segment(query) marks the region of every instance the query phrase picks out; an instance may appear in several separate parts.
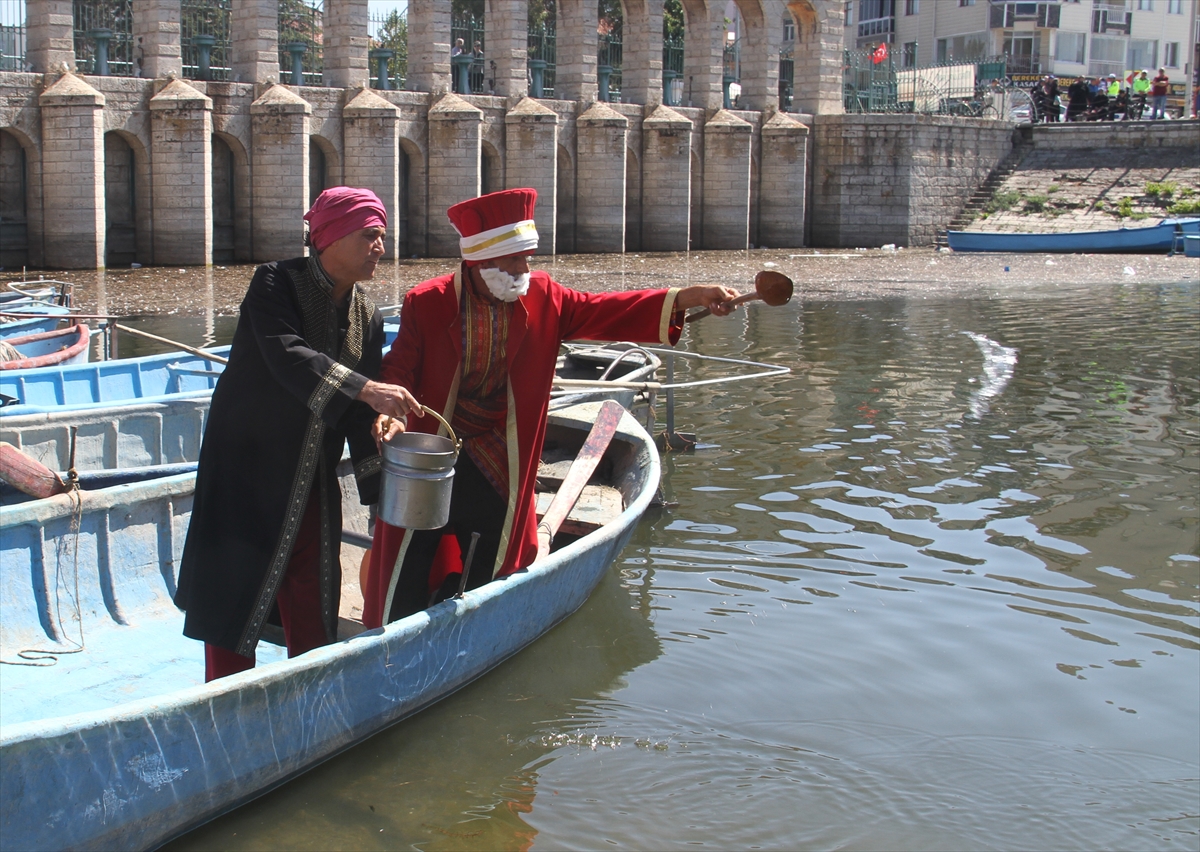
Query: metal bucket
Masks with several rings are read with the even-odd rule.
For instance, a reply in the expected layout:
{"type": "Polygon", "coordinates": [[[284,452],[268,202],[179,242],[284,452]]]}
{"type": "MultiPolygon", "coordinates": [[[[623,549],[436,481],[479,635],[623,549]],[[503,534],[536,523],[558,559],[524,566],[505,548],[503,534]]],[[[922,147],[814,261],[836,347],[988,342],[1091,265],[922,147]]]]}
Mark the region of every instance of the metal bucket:
{"type": "Polygon", "coordinates": [[[437,529],[448,523],[455,464],[461,445],[449,424],[429,407],[421,406],[426,413],[434,416],[445,426],[451,437],[417,432],[403,432],[383,444],[381,485],[378,518],[393,526],[415,530],[437,529]]]}

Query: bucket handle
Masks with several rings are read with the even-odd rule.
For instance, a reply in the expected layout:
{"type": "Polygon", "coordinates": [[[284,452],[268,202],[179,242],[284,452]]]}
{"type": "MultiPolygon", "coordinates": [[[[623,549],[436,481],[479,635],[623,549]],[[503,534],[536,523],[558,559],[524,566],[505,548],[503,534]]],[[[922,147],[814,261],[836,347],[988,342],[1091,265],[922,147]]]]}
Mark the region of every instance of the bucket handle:
{"type": "Polygon", "coordinates": [[[461,449],[461,442],[448,421],[430,407],[422,404],[421,407],[425,413],[431,415],[445,427],[454,446],[456,457],[461,449]]]}

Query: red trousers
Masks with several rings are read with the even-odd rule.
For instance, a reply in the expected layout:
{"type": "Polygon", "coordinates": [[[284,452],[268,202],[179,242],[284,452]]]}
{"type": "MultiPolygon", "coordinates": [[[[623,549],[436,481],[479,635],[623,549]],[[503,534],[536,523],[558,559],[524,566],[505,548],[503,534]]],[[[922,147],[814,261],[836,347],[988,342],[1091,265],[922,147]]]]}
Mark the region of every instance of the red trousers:
{"type": "MultiPolygon", "coordinates": [[[[320,548],[319,497],[314,491],[310,496],[286,571],[276,597],[290,658],[329,643],[322,621],[320,586],[320,548]]],[[[205,678],[207,682],[253,668],[257,662],[254,657],[246,657],[223,648],[205,643],[205,678]]]]}

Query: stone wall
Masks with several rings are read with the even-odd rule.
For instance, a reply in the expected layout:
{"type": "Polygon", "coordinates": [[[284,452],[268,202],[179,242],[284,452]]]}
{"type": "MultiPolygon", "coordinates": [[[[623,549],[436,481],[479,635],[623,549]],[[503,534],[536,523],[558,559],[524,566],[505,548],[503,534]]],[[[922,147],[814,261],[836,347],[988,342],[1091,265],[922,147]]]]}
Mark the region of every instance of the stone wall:
{"type": "Polygon", "coordinates": [[[908,246],[932,244],[987,176],[1013,148],[1012,126],[1000,121],[917,115],[827,115],[814,117],[814,156],[812,182],[812,243],[819,246],[846,247],[908,246]]]}
{"type": "Polygon", "coordinates": [[[26,187],[23,205],[5,200],[4,265],[71,267],[100,263],[162,265],[265,261],[302,252],[302,214],[320,189],[344,183],[371,187],[384,199],[390,216],[388,256],[454,255],[458,242],[445,217],[446,206],[485,190],[532,184],[540,192],[538,219],[544,252],[745,248],[758,241],[762,215],[773,246],[803,245],[805,128],[790,118],[766,113],[556,100],[179,80],[0,73],[0,184],[26,187]],[[80,102],[63,119],[66,94],[80,102]],[[85,112],[90,130],[79,135],[85,112]]]}

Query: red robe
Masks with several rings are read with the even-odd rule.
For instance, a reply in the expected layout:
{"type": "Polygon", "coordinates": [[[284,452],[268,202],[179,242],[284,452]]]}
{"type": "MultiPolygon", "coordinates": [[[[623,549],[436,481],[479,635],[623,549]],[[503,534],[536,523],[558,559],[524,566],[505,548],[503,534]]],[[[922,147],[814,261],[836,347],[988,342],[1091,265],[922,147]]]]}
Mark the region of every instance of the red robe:
{"type": "MultiPolygon", "coordinates": [[[[567,339],[673,344],[679,340],[684,316],[674,308],[677,289],[592,294],[575,291],[556,283],[543,271],[532,271],[528,293],[518,299],[508,331],[508,397],[507,434],[510,481],[506,519],[493,577],[510,574],[533,563],[537,550],[535,482],[545,431],[547,410],[560,344],[567,339]]],[[[422,283],[405,295],[399,334],[383,360],[380,380],[408,387],[418,401],[451,420],[455,408],[462,361],[462,317],[460,306],[463,269],[422,283]]],[[[363,622],[368,628],[381,627],[395,568],[404,543],[405,531],[377,520],[364,592],[363,622]]],[[[408,419],[409,430],[435,433],[440,425],[432,416],[408,419]]]]}

